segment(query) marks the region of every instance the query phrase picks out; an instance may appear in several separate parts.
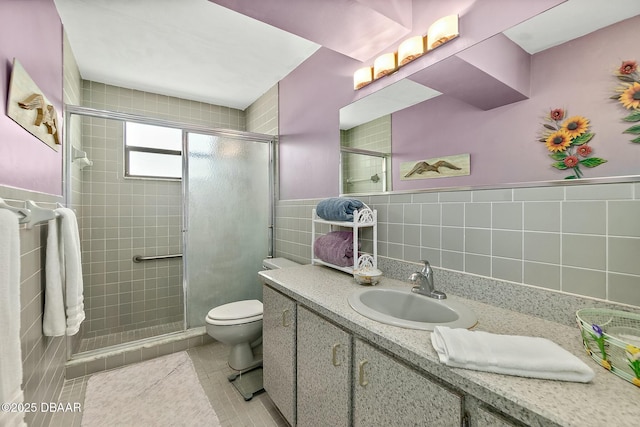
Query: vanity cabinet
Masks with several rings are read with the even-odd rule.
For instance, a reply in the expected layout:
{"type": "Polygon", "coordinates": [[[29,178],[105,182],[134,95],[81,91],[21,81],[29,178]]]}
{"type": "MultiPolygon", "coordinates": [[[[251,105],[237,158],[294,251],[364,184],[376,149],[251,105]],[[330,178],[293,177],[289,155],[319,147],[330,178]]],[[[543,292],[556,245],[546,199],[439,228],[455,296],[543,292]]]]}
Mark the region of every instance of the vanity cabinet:
{"type": "Polygon", "coordinates": [[[361,340],[355,338],[354,367],[355,379],[353,399],[353,426],[460,426],[462,422],[462,396],[451,391],[361,340]]]}
{"type": "Polygon", "coordinates": [[[287,421],[292,425],[296,425],[296,303],[291,299],[264,285],[263,290],[263,380],[264,388],[287,421]]]}
{"type": "Polygon", "coordinates": [[[337,427],[350,425],[351,403],[351,335],[347,332],[303,307],[299,305],[297,312],[297,425],[302,427],[323,425],[337,427]]]}
{"type": "Polygon", "coordinates": [[[435,379],[424,374],[395,357],[373,346],[299,303],[267,286],[263,286],[263,369],[264,387],[272,401],[291,425],[303,427],[322,425],[335,427],[346,426],[422,426],[515,427],[523,424],[513,422],[471,396],[466,397],[435,379]]]}

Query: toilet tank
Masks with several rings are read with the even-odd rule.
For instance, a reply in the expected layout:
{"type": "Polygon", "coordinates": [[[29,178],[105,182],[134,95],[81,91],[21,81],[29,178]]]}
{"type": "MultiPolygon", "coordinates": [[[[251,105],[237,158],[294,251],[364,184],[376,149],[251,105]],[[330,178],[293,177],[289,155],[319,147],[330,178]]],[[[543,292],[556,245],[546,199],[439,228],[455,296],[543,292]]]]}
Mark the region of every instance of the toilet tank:
{"type": "Polygon", "coordinates": [[[276,258],[268,258],[263,260],[263,268],[267,270],[279,269],[289,267],[299,266],[300,264],[285,258],[278,257],[276,258]]]}

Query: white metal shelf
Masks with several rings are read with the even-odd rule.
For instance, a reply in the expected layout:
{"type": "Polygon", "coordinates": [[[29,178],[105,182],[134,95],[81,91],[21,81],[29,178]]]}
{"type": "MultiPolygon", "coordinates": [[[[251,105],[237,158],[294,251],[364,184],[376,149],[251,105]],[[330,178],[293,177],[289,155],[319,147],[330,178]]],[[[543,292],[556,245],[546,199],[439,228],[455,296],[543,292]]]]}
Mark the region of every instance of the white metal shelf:
{"type": "Polygon", "coordinates": [[[354,211],[354,217],[352,221],[338,221],[326,220],[318,216],[315,209],[312,210],[312,222],[311,263],[314,265],[324,265],[347,273],[352,274],[355,269],[363,267],[370,267],[377,268],[377,210],[373,210],[366,206],[362,209],[354,211]],[[340,266],[327,262],[315,257],[314,248],[314,244],[316,240],[316,224],[326,224],[330,226],[333,231],[333,226],[351,228],[353,229],[353,242],[354,264],[346,267],[340,266]],[[358,249],[358,244],[360,235],[359,230],[362,228],[372,228],[373,232],[373,254],[365,253],[361,253],[358,249]]]}

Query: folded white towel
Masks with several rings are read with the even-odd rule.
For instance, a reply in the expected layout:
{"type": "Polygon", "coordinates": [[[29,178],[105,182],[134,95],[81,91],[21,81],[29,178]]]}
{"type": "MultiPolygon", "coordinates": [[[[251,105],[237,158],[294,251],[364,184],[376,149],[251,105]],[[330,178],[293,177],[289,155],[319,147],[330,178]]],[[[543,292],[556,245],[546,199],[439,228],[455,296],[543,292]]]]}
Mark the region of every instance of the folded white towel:
{"type": "Polygon", "coordinates": [[[83,299],[83,284],[79,233],[76,216],[72,210],[67,208],[59,208],[55,210],[60,216],[61,220],[62,255],[63,263],[62,280],[65,286],[65,299],[67,323],[66,334],[70,336],[76,334],[79,330],[81,324],[85,317],[83,299]]]}
{"type": "Polygon", "coordinates": [[[579,382],[590,382],[595,375],[592,369],[575,356],[555,343],[545,338],[493,334],[481,331],[471,331],[464,329],[453,329],[446,327],[436,326],[431,336],[432,343],[438,354],[440,362],[449,366],[526,377],[579,382]]]}
{"type": "MultiPolygon", "coordinates": [[[[0,399],[0,403],[23,403],[22,380],[22,369],[20,331],[21,308],[20,295],[20,247],[18,217],[14,213],[4,209],[0,209],[0,261],[0,399]]],[[[0,411],[0,426],[25,426],[24,419],[24,412],[14,412],[0,411]]]]}
{"type": "Polygon", "coordinates": [[[66,332],[66,320],[61,271],[61,242],[59,238],[57,219],[53,219],[48,222],[48,231],[45,266],[45,275],[46,279],[44,309],[43,320],[43,332],[45,336],[63,336],[66,332]]]}

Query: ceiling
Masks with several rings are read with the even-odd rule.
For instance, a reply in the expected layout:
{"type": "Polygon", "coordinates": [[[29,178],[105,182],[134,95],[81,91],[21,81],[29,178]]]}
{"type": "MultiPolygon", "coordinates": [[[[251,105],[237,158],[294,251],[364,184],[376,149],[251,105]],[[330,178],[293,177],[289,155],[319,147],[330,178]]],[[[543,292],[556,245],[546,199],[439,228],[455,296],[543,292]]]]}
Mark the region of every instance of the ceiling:
{"type": "Polygon", "coordinates": [[[240,109],[245,109],[319,48],[317,44],[205,0],[54,0],[63,24],[83,79],[240,109]]]}
{"type": "MultiPolygon", "coordinates": [[[[276,14],[270,9],[269,18],[284,16],[277,28],[205,0],[54,0],[57,7],[83,79],[240,109],[246,108],[317,50],[327,38],[313,36],[314,42],[281,29],[287,29],[286,18],[300,26],[299,19],[313,19],[313,12],[300,17],[281,5],[287,5],[286,0],[270,0],[281,6],[276,14]]],[[[565,3],[506,32],[507,36],[532,54],[640,13],[640,0],[616,0],[614,9],[609,2],[598,0],[569,0],[565,3]]],[[[327,26],[329,32],[335,33],[337,29],[327,26]]],[[[331,46],[333,50],[340,51],[339,47],[331,46]]],[[[434,96],[428,90],[425,96],[434,96]]]]}
{"type": "Polygon", "coordinates": [[[536,53],[585,35],[604,27],[640,14],[640,0],[617,0],[613,1],[599,0],[567,0],[567,1],[504,32],[504,34],[530,54],[536,53]]]}

